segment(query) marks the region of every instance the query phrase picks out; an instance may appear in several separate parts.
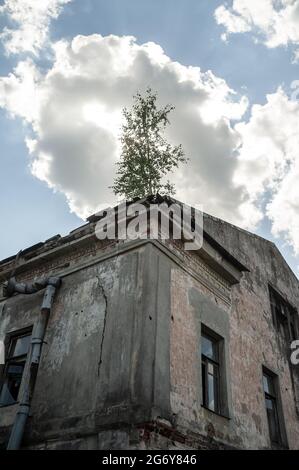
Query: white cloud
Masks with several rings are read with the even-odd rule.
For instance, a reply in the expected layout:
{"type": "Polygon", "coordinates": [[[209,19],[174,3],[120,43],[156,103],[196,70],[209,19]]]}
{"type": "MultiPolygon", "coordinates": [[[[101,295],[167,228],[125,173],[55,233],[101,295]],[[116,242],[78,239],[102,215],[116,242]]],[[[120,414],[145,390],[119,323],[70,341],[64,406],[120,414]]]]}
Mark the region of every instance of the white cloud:
{"type": "Polygon", "coordinates": [[[299,187],[298,183],[299,173],[299,101],[291,101],[281,88],[275,93],[267,96],[267,102],[264,106],[258,105],[253,106],[249,122],[236,125],[236,129],[240,132],[242,139],[242,145],[239,150],[238,159],[239,163],[234,176],[235,181],[245,186],[250,196],[250,200],[253,205],[258,205],[258,201],[263,197],[267,196],[266,213],[272,223],[272,232],[274,236],[284,236],[288,243],[292,245],[296,253],[299,254],[299,187]]]}
{"type": "Polygon", "coordinates": [[[41,76],[38,70],[31,60],[27,60],[23,62],[19,62],[13,73],[9,74],[9,76],[0,78],[0,106],[6,108],[10,112],[13,117],[21,117],[28,123],[34,124],[37,120],[39,111],[41,95],[38,91],[38,85],[42,77],[41,76]]]}
{"type": "MultiPolygon", "coordinates": [[[[222,39],[226,39],[228,34],[241,33],[252,31],[257,37],[261,37],[263,41],[270,49],[279,46],[285,46],[289,44],[299,45],[299,0],[233,0],[230,4],[231,6],[220,5],[215,11],[215,17],[218,24],[225,26],[226,32],[222,39]]],[[[299,54],[296,50],[295,57],[299,54]]]]}
{"type": "Polygon", "coordinates": [[[0,14],[6,15],[14,27],[5,27],[0,36],[0,38],[4,45],[7,54],[14,54],[24,52],[29,52],[37,55],[48,39],[50,21],[57,18],[61,12],[64,5],[73,0],[4,0],[4,4],[0,8],[0,14]]]}
{"type": "Polygon", "coordinates": [[[236,96],[226,83],[211,72],[203,72],[197,67],[187,67],[171,60],[156,43],[138,45],[133,37],[126,37],[93,35],[76,37],[72,42],[62,41],[54,45],[55,59],[49,71],[43,72],[29,59],[20,63],[10,76],[0,78],[0,106],[14,117],[21,117],[31,130],[26,141],[31,157],[31,171],[35,176],[66,196],[72,211],[83,217],[115,202],[109,187],[112,183],[115,169],[114,165],[119,155],[118,135],[121,122],[121,108],[132,105],[132,97],[138,90],[142,92],[148,85],[158,92],[160,104],[172,103],[177,107],[171,117],[171,125],[168,129],[168,138],[173,144],[182,143],[190,162],[178,170],[174,176],[178,198],[194,204],[204,204],[204,210],[251,230],[263,218],[265,210],[260,204],[264,197],[268,201],[266,212],[272,222],[274,235],[283,235],[299,253],[299,188],[295,181],[299,175],[299,101],[290,101],[282,89],[268,96],[265,104],[252,106],[249,121],[235,124],[235,120],[241,120],[248,104],[246,98],[236,96]]]}
{"type": "Polygon", "coordinates": [[[267,214],[272,222],[272,233],[277,237],[284,236],[286,240],[294,249],[295,254],[299,256],[299,192],[298,188],[299,174],[299,161],[297,160],[293,166],[279,186],[279,187],[271,202],[267,206],[267,214]]]}
{"type": "MultiPolygon", "coordinates": [[[[204,202],[206,210],[242,225],[252,224],[253,218],[249,222],[244,206],[248,207],[248,196],[244,188],[231,182],[238,163],[235,152],[240,142],[240,135],[232,127],[231,120],[241,118],[248,105],[246,98],[237,97],[224,81],[209,71],[204,73],[197,67],[187,67],[171,60],[158,45],[151,43],[140,45],[131,37],[93,35],[76,37],[71,43],[61,41],[54,46],[56,56],[52,68],[44,74],[29,60],[20,63],[13,73],[0,79],[0,105],[14,116],[18,116],[33,127],[33,135],[28,135],[27,144],[31,154],[31,169],[33,174],[53,188],[65,194],[72,210],[82,217],[113,201],[112,191],[107,187],[112,184],[115,170],[114,164],[119,154],[118,139],[121,120],[121,108],[132,105],[132,97],[138,90],[142,91],[149,85],[157,91],[161,105],[168,103],[176,105],[176,110],[172,113],[168,136],[173,143],[182,143],[190,162],[176,173],[177,196],[194,203],[204,202]]],[[[259,212],[252,206],[255,222],[260,216],[259,212]]]]}

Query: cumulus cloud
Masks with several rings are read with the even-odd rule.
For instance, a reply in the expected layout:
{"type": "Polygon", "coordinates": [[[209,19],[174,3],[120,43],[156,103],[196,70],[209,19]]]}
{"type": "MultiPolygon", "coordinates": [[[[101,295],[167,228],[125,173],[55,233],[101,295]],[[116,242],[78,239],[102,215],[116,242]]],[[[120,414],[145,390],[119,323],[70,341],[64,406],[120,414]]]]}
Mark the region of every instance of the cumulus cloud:
{"type": "Polygon", "coordinates": [[[258,201],[267,195],[266,214],[272,222],[272,232],[274,236],[284,236],[287,242],[293,246],[295,253],[299,255],[299,187],[298,183],[299,171],[299,101],[291,101],[280,87],[276,93],[267,96],[267,101],[265,105],[253,105],[250,120],[246,123],[240,123],[235,126],[242,138],[242,144],[239,149],[237,170],[234,175],[234,180],[246,187],[252,204],[258,206],[258,201]]]}
{"type": "Polygon", "coordinates": [[[260,213],[251,205],[251,216],[249,221],[249,197],[243,186],[232,181],[238,163],[236,152],[240,143],[240,134],[232,127],[232,121],[240,119],[249,105],[246,98],[236,96],[226,83],[211,72],[203,72],[197,67],[187,67],[171,60],[156,43],[147,43],[139,46],[133,37],[91,35],[75,37],[72,42],[61,41],[54,46],[55,58],[53,65],[47,73],[43,73],[29,60],[20,63],[13,73],[0,79],[0,105],[12,115],[20,117],[32,127],[32,135],[28,136],[27,144],[31,154],[31,169],[33,174],[53,188],[64,193],[72,210],[83,217],[114,201],[112,193],[108,186],[112,184],[114,175],[114,164],[119,156],[118,138],[120,130],[122,107],[132,105],[132,97],[138,90],[142,92],[148,85],[157,91],[161,106],[170,103],[176,106],[168,132],[168,137],[173,144],[182,143],[190,162],[176,173],[177,196],[194,203],[204,203],[206,210],[242,225],[251,226],[259,219],[260,213]]]}
{"type": "MultiPolygon", "coordinates": [[[[237,33],[252,32],[266,44],[270,49],[279,46],[285,46],[289,44],[299,45],[299,0],[233,0],[229,6],[221,5],[215,11],[215,17],[218,24],[224,26],[226,30],[222,37],[226,39],[229,34],[237,33]]],[[[295,58],[298,57],[298,49],[295,53],[295,58]]]]}
{"type": "Polygon", "coordinates": [[[192,204],[203,204],[205,211],[252,230],[266,213],[272,223],[273,235],[283,235],[299,254],[299,187],[296,180],[299,175],[299,101],[290,100],[281,88],[266,98],[266,104],[252,106],[248,121],[241,120],[248,106],[247,98],[236,95],[226,82],[209,71],[205,73],[197,67],[188,67],[171,60],[156,43],[138,44],[132,36],[78,36],[71,41],[60,41],[54,45],[55,59],[48,72],[41,71],[31,59],[21,61],[12,73],[0,79],[0,105],[13,117],[21,118],[27,126],[28,134],[26,141],[30,155],[31,172],[50,187],[66,196],[71,210],[83,218],[91,213],[116,202],[109,187],[113,181],[115,165],[120,153],[118,137],[122,120],[121,108],[131,106],[133,94],[150,86],[157,91],[161,106],[170,103],[177,107],[171,116],[171,125],[168,129],[168,138],[174,144],[182,143],[186,154],[190,159],[188,165],[181,167],[174,175],[178,198],[192,204]]]}
{"type": "Polygon", "coordinates": [[[7,54],[14,54],[24,52],[30,52],[36,56],[45,44],[48,38],[50,23],[52,19],[56,19],[61,12],[64,5],[73,0],[4,0],[4,4],[0,8],[0,14],[5,15],[13,26],[4,28],[0,35],[0,39],[3,43],[7,54]]]}
{"type": "Polygon", "coordinates": [[[276,237],[283,236],[287,242],[289,244],[293,247],[296,255],[299,255],[299,193],[298,189],[299,173],[299,163],[297,160],[293,166],[292,171],[288,172],[288,173],[281,184],[273,199],[267,206],[267,214],[272,222],[272,232],[276,237]]]}

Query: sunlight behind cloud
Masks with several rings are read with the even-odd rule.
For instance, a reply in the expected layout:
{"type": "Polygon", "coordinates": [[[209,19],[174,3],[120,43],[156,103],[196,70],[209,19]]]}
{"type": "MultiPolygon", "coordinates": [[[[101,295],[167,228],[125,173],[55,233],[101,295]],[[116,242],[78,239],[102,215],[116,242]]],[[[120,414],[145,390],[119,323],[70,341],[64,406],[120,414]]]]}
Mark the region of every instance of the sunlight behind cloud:
{"type": "Polygon", "coordinates": [[[121,152],[119,139],[123,107],[130,107],[134,94],[151,86],[158,94],[159,105],[172,104],[176,107],[170,117],[171,124],[167,130],[167,137],[173,145],[182,144],[189,162],[173,175],[172,182],[176,184],[178,198],[191,204],[203,203],[205,211],[248,229],[254,229],[266,214],[261,202],[267,193],[267,214],[273,225],[273,233],[282,235],[297,251],[299,244],[298,231],[294,223],[298,190],[296,184],[290,193],[286,187],[287,181],[293,181],[298,167],[299,130],[298,126],[299,104],[289,99],[281,87],[268,96],[265,104],[252,106],[248,121],[241,121],[248,107],[248,99],[235,93],[223,79],[214,75],[211,71],[204,72],[198,67],[182,65],[168,57],[160,46],[153,43],[140,44],[131,36],[104,36],[94,34],[89,36],[77,36],[71,41],[59,41],[53,47],[56,58],[48,71],[42,71],[30,60],[20,61],[13,73],[0,79],[0,106],[13,117],[20,117],[31,128],[26,139],[32,174],[53,189],[64,194],[71,210],[83,218],[105,206],[113,204],[115,199],[110,188],[115,174],[115,164],[121,152]],[[283,217],[278,216],[283,210],[283,217]]]}
{"type": "Polygon", "coordinates": [[[131,107],[133,95],[149,86],[158,92],[159,104],[164,105],[170,103],[176,106],[167,135],[172,144],[182,143],[190,162],[186,167],[174,175],[179,197],[188,197],[193,204],[206,200],[206,210],[247,227],[247,217],[239,209],[249,199],[245,189],[231,182],[238,162],[233,155],[239,145],[240,137],[230,124],[230,120],[240,119],[247,107],[247,98],[236,96],[223,79],[217,77],[211,72],[203,72],[197,67],[187,67],[167,57],[160,46],[150,43],[139,45],[133,37],[125,37],[92,35],[75,37],[72,42],[62,41],[55,45],[56,58],[49,71],[43,73],[27,62],[21,62],[15,72],[0,80],[5,89],[0,98],[1,105],[12,115],[22,117],[26,123],[31,123],[33,132],[29,142],[32,170],[35,176],[44,181],[51,187],[65,194],[72,210],[82,217],[96,211],[103,201],[113,202],[113,196],[109,187],[113,181],[115,169],[114,164],[120,153],[118,136],[120,128],[122,107],[131,107]],[[19,67],[26,69],[26,74],[31,74],[29,91],[34,83],[34,95],[39,106],[33,115],[30,102],[20,108],[17,98],[19,93],[26,95],[26,82],[19,73],[19,67]],[[215,163],[220,171],[215,173],[215,163]]]}
{"type": "Polygon", "coordinates": [[[99,126],[114,134],[116,138],[120,135],[120,131],[122,122],[122,116],[120,111],[109,112],[102,104],[96,102],[92,102],[83,105],[83,117],[87,123],[89,122],[99,126]]]}

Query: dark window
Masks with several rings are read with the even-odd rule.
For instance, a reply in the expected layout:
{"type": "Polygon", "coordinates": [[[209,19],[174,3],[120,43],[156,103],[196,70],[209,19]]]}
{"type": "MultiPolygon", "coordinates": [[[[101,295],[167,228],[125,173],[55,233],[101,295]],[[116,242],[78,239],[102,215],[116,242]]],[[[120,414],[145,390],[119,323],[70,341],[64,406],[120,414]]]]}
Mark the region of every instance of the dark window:
{"type": "Polygon", "coordinates": [[[283,297],[270,286],[269,287],[270,299],[272,315],[274,324],[276,329],[282,334],[287,341],[292,341],[297,339],[297,313],[296,309],[289,304],[283,297]]]}
{"type": "Polygon", "coordinates": [[[278,410],[277,387],[277,378],[273,375],[268,374],[264,370],[263,375],[263,386],[265,397],[266,408],[269,428],[270,439],[272,444],[281,444],[282,439],[281,438],[280,426],[279,419],[278,410]]]}
{"type": "Polygon", "coordinates": [[[10,337],[4,371],[4,378],[0,398],[0,406],[5,406],[13,404],[17,402],[18,396],[23,374],[27,356],[29,350],[31,337],[31,331],[24,332],[18,335],[14,335],[10,337]]]}
{"type": "Polygon", "coordinates": [[[203,333],[201,337],[201,347],[202,369],[202,388],[203,406],[217,413],[220,413],[220,389],[219,370],[220,366],[219,359],[219,341],[213,337],[203,333]]]}

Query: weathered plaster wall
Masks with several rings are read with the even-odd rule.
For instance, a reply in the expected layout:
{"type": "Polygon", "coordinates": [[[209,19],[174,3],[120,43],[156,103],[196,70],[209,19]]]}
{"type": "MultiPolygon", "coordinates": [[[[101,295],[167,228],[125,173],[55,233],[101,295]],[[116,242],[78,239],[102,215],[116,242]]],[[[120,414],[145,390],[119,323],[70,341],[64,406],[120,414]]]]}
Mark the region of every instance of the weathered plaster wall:
{"type": "MultiPolygon", "coordinates": [[[[136,332],[134,328],[142,290],[143,278],[139,270],[143,270],[143,248],[110,259],[65,276],[56,297],[47,330],[32,405],[26,441],[60,437],[71,432],[87,434],[93,432],[97,423],[96,414],[106,407],[105,414],[115,405],[129,405],[136,386],[134,379],[136,373],[132,356],[136,355],[133,338],[136,332]]],[[[3,338],[7,333],[32,325],[38,318],[43,292],[32,295],[18,295],[6,301],[1,315],[0,328],[0,337],[3,338]]],[[[6,426],[12,423],[16,406],[1,408],[0,413],[0,426],[6,426]]],[[[30,274],[25,274],[30,279],[30,274]]]]}
{"type": "Polygon", "coordinates": [[[217,440],[233,447],[241,444],[233,422],[233,406],[231,396],[231,374],[229,352],[230,331],[229,326],[229,310],[228,306],[198,282],[178,268],[172,268],[172,306],[171,311],[172,315],[171,332],[171,396],[172,410],[176,417],[177,426],[186,432],[191,430],[212,440],[217,440]],[[227,394],[225,398],[227,405],[225,416],[221,416],[202,408],[201,377],[201,323],[224,338],[225,349],[224,354],[226,366],[226,375],[225,379],[227,394]]]}
{"type": "MultiPolygon", "coordinates": [[[[58,292],[48,326],[30,417],[23,445],[33,448],[168,448],[172,446],[209,448],[226,445],[234,447],[261,448],[270,447],[262,386],[262,364],[279,374],[288,441],[291,448],[299,448],[299,430],[289,366],[285,349],[273,327],[268,294],[269,281],[294,305],[298,306],[298,282],[272,244],[212,220],[206,226],[216,239],[251,270],[231,289],[228,283],[193,255],[182,252],[178,246],[166,246],[164,250],[153,244],[105,246],[96,240],[85,241],[79,248],[68,247],[58,248],[46,261],[43,253],[38,261],[28,260],[28,267],[20,270],[19,280],[28,280],[48,274],[60,274],[63,278],[62,286],[58,292]],[[219,416],[201,408],[200,340],[201,322],[225,338],[225,351],[227,391],[227,416],[219,416]]],[[[31,296],[16,296],[0,304],[0,340],[7,333],[33,324],[39,314],[42,292],[31,296]]],[[[0,441],[7,439],[8,426],[12,423],[16,410],[16,406],[0,409],[0,441]]]]}
{"type": "MultiPolygon", "coordinates": [[[[169,419],[170,411],[169,327],[170,317],[170,271],[168,259],[149,243],[131,247],[98,262],[92,257],[92,265],[87,263],[89,255],[70,262],[75,271],[66,270],[62,275],[62,285],[57,293],[48,325],[29,419],[24,441],[24,446],[38,448],[67,446],[83,448],[103,446],[96,436],[102,429],[119,428],[137,423],[150,421],[157,416],[169,419]]],[[[0,320],[0,337],[34,323],[38,318],[43,292],[32,295],[17,295],[4,302],[0,320]]],[[[0,440],[6,441],[18,406],[0,408],[0,440]]],[[[26,271],[19,278],[31,280],[36,276],[36,270],[26,271]]],[[[61,265],[55,258],[49,272],[54,273],[61,265]]],[[[50,274],[43,270],[43,275],[50,274]]]]}
{"type": "Polygon", "coordinates": [[[299,448],[299,416],[297,412],[299,395],[298,366],[290,366],[289,360],[290,354],[290,349],[281,336],[274,328],[269,301],[268,283],[272,284],[298,311],[299,307],[299,282],[275,246],[261,238],[238,229],[219,221],[210,218],[205,225],[223,245],[242,260],[246,258],[250,273],[245,274],[239,286],[235,287],[232,292],[232,350],[237,352],[233,356],[235,370],[243,370],[243,374],[239,373],[236,377],[233,385],[235,397],[235,402],[238,406],[240,426],[244,435],[248,426],[244,425],[247,420],[246,406],[253,417],[259,432],[266,434],[265,445],[269,445],[267,434],[267,425],[263,397],[261,390],[254,400],[253,383],[258,384],[262,389],[260,364],[264,365],[277,374],[280,381],[280,389],[285,423],[288,441],[290,448],[299,448]],[[242,394],[242,388],[248,382],[249,391],[245,400],[242,394]],[[238,340],[237,332],[242,332],[241,339],[238,340]],[[291,378],[291,367],[293,372],[294,385],[291,378]],[[246,376],[252,377],[252,381],[246,381],[246,376]]]}
{"type": "Polygon", "coordinates": [[[297,382],[298,370],[294,369],[294,383],[292,383],[289,360],[290,350],[274,327],[271,313],[268,288],[269,281],[295,307],[299,307],[298,281],[274,245],[260,238],[237,229],[215,219],[207,218],[204,227],[218,242],[249,268],[250,272],[243,274],[240,284],[232,287],[231,300],[231,307],[222,303],[220,298],[178,268],[173,269],[172,274],[171,381],[172,406],[178,420],[186,429],[191,428],[221,441],[245,448],[269,448],[270,444],[262,383],[262,366],[265,366],[277,374],[279,378],[281,397],[288,444],[290,448],[299,448],[299,421],[296,409],[296,395],[299,391],[297,382]],[[228,383],[231,400],[229,420],[201,408],[200,345],[200,321],[227,340],[227,362],[226,366],[231,378],[231,391],[228,383]],[[208,300],[202,301],[202,294],[208,300]]]}

